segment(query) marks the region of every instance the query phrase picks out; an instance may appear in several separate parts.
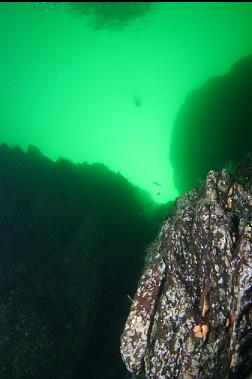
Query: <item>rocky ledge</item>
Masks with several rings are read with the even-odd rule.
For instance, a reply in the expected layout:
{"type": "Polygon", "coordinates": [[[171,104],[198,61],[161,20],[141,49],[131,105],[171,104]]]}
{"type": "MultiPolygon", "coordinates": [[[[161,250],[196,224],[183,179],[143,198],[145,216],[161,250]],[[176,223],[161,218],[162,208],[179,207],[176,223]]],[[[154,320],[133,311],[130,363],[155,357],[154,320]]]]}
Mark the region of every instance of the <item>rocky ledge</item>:
{"type": "Polygon", "coordinates": [[[128,371],[145,378],[171,379],[212,378],[252,378],[252,201],[252,153],[236,169],[233,175],[224,170],[220,172],[210,171],[204,184],[198,192],[194,189],[177,200],[171,213],[164,223],[154,244],[144,272],[140,280],[121,339],[121,354],[128,371]]]}

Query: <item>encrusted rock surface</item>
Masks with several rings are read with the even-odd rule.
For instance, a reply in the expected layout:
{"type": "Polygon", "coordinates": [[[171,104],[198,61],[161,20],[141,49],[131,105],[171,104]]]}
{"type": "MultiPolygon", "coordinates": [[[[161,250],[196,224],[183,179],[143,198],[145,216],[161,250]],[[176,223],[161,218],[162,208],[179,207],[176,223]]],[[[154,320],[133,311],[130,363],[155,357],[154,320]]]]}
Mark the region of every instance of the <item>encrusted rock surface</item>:
{"type": "Polygon", "coordinates": [[[194,189],[177,200],[172,212],[164,223],[154,245],[153,253],[141,278],[121,339],[121,354],[127,368],[131,372],[145,378],[173,379],[210,378],[252,378],[252,227],[252,154],[236,170],[233,177],[224,170],[219,173],[210,170],[204,185],[198,192],[194,189]]]}

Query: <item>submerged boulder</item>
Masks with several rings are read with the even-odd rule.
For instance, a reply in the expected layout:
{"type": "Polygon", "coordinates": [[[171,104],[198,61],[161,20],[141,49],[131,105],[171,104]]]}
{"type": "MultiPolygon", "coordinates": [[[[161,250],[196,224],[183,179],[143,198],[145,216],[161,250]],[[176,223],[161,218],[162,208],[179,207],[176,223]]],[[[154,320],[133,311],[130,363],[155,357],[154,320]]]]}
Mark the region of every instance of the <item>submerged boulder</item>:
{"type": "Polygon", "coordinates": [[[194,189],[179,198],[176,202],[172,212],[164,223],[148,258],[147,266],[141,278],[121,339],[121,356],[128,370],[133,373],[145,378],[181,378],[185,379],[252,378],[252,221],[252,153],[238,167],[233,177],[225,169],[220,172],[210,171],[205,183],[198,192],[194,189]]]}

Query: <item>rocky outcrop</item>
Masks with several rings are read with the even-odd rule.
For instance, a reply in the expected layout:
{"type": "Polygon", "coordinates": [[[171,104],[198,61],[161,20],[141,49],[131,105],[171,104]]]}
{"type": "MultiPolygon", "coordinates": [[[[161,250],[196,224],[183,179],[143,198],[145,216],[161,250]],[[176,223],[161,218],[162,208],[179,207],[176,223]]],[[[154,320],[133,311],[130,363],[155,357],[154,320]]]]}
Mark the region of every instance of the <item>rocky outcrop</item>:
{"type": "Polygon", "coordinates": [[[116,378],[123,377],[125,371],[118,352],[118,341],[128,306],[127,292],[135,290],[135,285],[143,259],[139,254],[155,235],[157,227],[154,220],[147,217],[146,212],[144,195],[120,175],[110,171],[103,165],[73,164],[62,159],[54,162],[46,158],[34,147],[30,147],[27,154],[18,148],[11,149],[1,144],[0,149],[0,379],[43,379],[116,378]]]}
{"type": "Polygon", "coordinates": [[[173,167],[175,185],[181,194],[193,187],[203,182],[205,177],[210,169],[218,171],[225,167],[230,169],[233,163],[235,165],[251,150],[252,128],[252,56],[248,56],[235,63],[226,75],[214,77],[210,79],[201,87],[194,90],[187,96],[177,115],[172,132],[172,137],[169,151],[171,163],[173,167]]]}
{"type": "Polygon", "coordinates": [[[141,278],[121,339],[121,354],[128,371],[146,378],[216,379],[221,378],[252,378],[252,214],[252,154],[237,169],[234,178],[224,170],[220,172],[210,171],[205,183],[198,192],[194,189],[179,198],[176,202],[172,212],[163,225],[155,243],[146,268],[141,278]]]}

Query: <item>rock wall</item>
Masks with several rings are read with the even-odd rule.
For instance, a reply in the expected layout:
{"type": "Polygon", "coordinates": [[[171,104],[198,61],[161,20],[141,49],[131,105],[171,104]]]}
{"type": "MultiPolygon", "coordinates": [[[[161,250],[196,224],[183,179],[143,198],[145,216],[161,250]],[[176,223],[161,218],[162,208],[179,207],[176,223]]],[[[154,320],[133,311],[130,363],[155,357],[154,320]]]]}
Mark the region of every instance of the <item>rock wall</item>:
{"type": "Polygon", "coordinates": [[[116,379],[123,376],[125,371],[120,358],[118,341],[128,307],[127,293],[134,293],[136,280],[143,262],[141,253],[154,236],[157,228],[154,219],[147,218],[141,193],[122,176],[109,171],[104,165],[76,165],[64,160],[53,162],[46,158],[34,147],[30,147],[27,154],[18,148],[11,149],[1,144],[0,149],[0,379],[77,379],[85,377],[94,378],[106,377],[116,379]]]}
{"type": "Polygon", "coordinates": [[[145,378],[171,379],[212,378],[252,378],[252,214],[252,154],[238,167],[233,178],[224,170],[220,172],[210,171],[205,183],[199,191],[193,190],[180,197],[176,202],[172,212],[162,227],[145,270],[141,278],[121,339],[121,356],[128,370],[137,375],[141,375],[145,378]]]}
{"type": "Polygon", "coordinates": [[[252,55],[237,61],[226,75],[214,77],[210,79],[199,88],[195,89],[187,96],[176,117],[172,133],[172,137],[169,152],[171,163],[173,167],[174,177],[174,182],[180,194],[190,190],[193,186],[202,184],[209,170],[212,169],[218,171],[225,167],[230,169],[234,163],[235,166],[251,149],[252,127],[252,55]]]}

